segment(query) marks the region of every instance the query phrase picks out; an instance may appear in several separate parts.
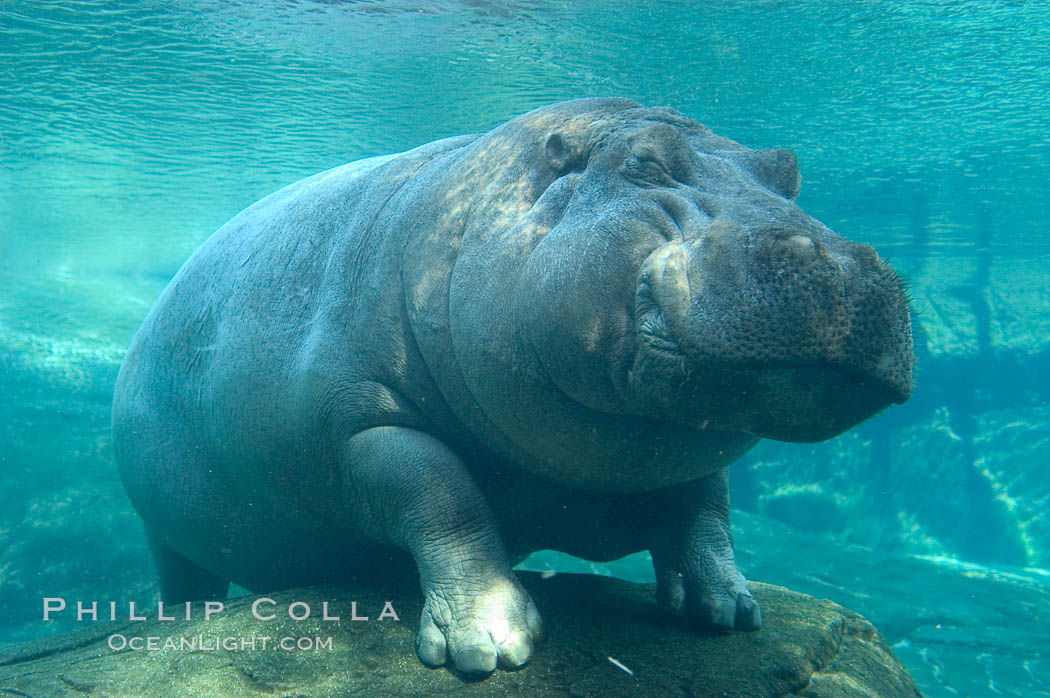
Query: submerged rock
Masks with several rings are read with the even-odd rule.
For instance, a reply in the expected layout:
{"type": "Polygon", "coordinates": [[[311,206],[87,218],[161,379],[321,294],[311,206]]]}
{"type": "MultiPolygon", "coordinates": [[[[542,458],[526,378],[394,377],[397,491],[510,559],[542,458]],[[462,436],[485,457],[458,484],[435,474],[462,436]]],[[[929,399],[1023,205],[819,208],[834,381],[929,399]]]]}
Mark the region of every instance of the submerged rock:
{"type": "MultiPolygon", "coordinates": [[[[315,587],[268,595],[277,603],[260,606],[260,615],[275,615],[274,620],[258,620],[251,612],[253,597],[228,602],[224,611],[205,622],[201,608],[195,608],[194,620],[155,620],[155,608],[147,621],[104,623],[58,637],[0,649],[0,693],[36,696],[87,695],[123,696],[224,695],[336,696],[360,693],[372,696],[447,696],[463,690],[465,679],[445,670],[425,669],[414,656],[413,642],[421,601],[408,585],[381,589],[315,587]],[[112,650],[133,637],[156,637],[161,648],[168,638],[198,642],[197,649],[112,650]],[[284,637],[306,638],[315,648],[287,651],[272,646],[284,637]],[[256,639],[256,649],[222,649],[222,638],[256,639]],[[309,604],[311,616],[299,622],[288,615],[292,602],[309,604]],[[386,601],[390,600],[402,620],[377,620],[386,601]],[[350,600],[369,621],[351,621],[350,600]],[[323,601],[340,622],[321,620],[323,601]],[[263,651],[261,637],[270,638],[263,651]]],[[[760,631],[698,635],[657,609],[651,587],[590,575],[559,574],[545,579],[535,573],[518,573],[544,614],[548,637],[531,663],[521,671],[497,673],[470,686],[477,695],[596,696],[642,695],[701,696],[919,696],[915,684],[873,626],[861,616],[833,603],[767,584],[751,583],[751,589],[763,607],[766,624],[760,631]]],[[[290,609],[301,616],[305,607],[290,609]]]]}

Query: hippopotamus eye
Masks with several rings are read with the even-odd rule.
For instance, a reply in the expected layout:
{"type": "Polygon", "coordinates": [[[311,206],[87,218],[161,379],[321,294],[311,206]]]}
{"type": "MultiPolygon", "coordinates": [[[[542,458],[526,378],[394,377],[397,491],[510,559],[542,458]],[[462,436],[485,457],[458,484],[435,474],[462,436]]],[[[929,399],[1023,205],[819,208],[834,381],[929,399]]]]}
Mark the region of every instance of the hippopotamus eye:
{"type": "Polygon", "coordinates": [[[666,165],[651,148],[639,148],[633,152],[624,169],[624,176],[633,182],[643,186],[673,186],[677,183],[666,165]]]}

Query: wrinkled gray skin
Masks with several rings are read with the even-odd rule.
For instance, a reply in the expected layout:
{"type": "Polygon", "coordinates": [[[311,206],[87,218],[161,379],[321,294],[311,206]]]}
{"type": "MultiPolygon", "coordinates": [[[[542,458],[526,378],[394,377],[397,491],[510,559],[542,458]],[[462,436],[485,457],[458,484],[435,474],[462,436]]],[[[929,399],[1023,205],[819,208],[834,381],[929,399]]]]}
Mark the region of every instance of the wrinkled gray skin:
{"type": "Polygon", "coordinates": [[[912,360],[909,315],[901,284],[872,249],[841,238],[795,206],[799,174],[791,152],[749,150],[668,109],[644,109],[622,99],[594,99],[553,105],[512,120],[487,134],[445,139],[402,154],[353,162],[288,186],[240,213],[203,244],[171,281],[137,333],[119,374],[113,411],[116,453],[127,492],[145,521],[166,601],[224,596],[230,580],[257,591],[340,578],[374,565],[392,545],[409,552],[418,566],[425,602],[417,649],[421,661],[477,674],[525,664],[542,632],[540,616],[510,568],[532,550],[553,548],[598,561],[650,549],[663,604],[697,622],[744,629],[759,628],[762,616],[733,560],[725,468],[763,437],[808,442],[830,438],[910,393],[912,360]]]}

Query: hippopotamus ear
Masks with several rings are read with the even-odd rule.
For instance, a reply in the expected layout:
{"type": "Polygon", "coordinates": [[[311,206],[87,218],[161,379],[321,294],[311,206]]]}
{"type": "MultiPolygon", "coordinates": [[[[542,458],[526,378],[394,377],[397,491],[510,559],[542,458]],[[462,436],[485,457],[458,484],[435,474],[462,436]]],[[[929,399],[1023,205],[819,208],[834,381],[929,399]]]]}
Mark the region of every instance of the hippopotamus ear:
{"type": "Polygon", "coordinates": [[[757,177],[767,188],[788,199],[794,200],[800,189],[801,180],[796,157],[792,151],[785,149],[769,149],[765,150],[754,150],[744,153],[736,154],[739,161],[757,177]]]}
{"type": "Polygon", "coordinates": [[[570,171],[582,169],[586,159],[585,150],[582,146],[581,139],[568,133],[554,132],[547,136],[544,147],[547,164],[556,176],[562,176],[570,171]]]}

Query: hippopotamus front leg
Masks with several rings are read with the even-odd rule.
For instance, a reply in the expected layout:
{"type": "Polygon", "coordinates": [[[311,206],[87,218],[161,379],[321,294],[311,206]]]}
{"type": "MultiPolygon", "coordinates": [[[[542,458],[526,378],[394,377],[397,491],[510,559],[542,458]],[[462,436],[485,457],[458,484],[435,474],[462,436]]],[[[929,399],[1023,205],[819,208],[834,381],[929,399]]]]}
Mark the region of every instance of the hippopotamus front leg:
{"type": "Polygon", "coordinates": [[[526,664],[542,632],[540,617],[532,600],[514,576],[487,502],[461,460],[437,439],[421,431],[400,427],[381,427],[365,430],[349,439],[343,452],[345,505],[355,530],[380,542],[396,545],[412,553],[418,568],[425,601],[416,647],[419,659],[429,666],[440,666],[451,660],[459,671],[476,674],[493,672],[498,662],[508,669],[526,664]]]}
{"type": "Polygon", "coordinates": [[[654,528],[650,547],[657,579],[657,592],[660,602],[674,612],[702,624],[737,628],[743,630],[758,629],[762,623],[760,608],[748,589],[744,578],[735,563],[728,517],[729,509],[727,472],[723,469],[711,475],[684,486],[672,488],[658,495],[658,522],[654,528]]]}

